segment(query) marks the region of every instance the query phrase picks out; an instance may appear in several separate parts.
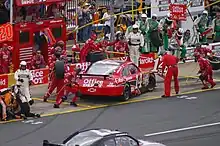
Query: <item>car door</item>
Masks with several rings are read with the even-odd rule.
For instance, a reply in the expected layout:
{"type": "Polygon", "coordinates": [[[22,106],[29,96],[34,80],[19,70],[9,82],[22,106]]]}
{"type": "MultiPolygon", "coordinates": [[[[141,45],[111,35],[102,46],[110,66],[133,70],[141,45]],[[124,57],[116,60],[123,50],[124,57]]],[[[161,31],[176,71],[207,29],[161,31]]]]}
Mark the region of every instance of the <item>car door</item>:
{"type": "Polygon", "coordinates": [[[139,89],[142,82],[142,76],[138,68],[133,64],[129,64],[128,67],[128,68],[130,75],[129,80],[130,78],[130,84],[136,88],[137,86],[139,89]]]}
{"type": "Polygon", "coordinates": [[[139,145],[138,141],[133,138],[129,136],[117,136],[119,137],[115,137],[116,146],[139,146],[139,145]]]}
{"type": "Polygon", "coordinates": [[[112,138],[105,138],[100,142],[101,143],[97,145],[99,146],[116,146],[116,142],[114,138],[115,137],[110,137],[112,138]]]}

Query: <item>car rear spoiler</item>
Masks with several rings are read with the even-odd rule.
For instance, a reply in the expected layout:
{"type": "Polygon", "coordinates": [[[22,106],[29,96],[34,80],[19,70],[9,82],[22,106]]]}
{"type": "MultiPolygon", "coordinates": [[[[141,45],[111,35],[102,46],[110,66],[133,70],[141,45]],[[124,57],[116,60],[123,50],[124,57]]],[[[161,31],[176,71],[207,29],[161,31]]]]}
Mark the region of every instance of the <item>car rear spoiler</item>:
{"type": "Polygon", "coordinates": [[[43,140],[43,146],[64,146],[64,144],[55,144],[51,143],[47,140],[43,140]]]}
{"type": "Polygon", "coordinates": [[[96,77],[104,77],[105,81],[108,76],[109,78],[109,75],[103,75],[89,74],[79,74],[81,80],[83,76],[88,76],[93,77],[91,76],[96,77]]]}

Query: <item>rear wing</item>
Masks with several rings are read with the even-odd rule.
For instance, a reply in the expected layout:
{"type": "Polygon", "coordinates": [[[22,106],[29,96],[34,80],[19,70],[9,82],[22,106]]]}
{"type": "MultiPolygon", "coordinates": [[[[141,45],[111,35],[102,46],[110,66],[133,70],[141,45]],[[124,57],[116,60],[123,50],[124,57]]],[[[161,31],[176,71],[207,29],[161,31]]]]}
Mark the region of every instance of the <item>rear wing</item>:
{"type": "Polygon", "coordinates": [[[106,78],[110,76],[108,75],[103,75],[89,74],[79,74],[80,79],[82,79],[83,76],[98,77],[104,77],[105,80],[106,78]]]}
{"type": "Polygon", "coordinates": [[[64,146],[64,144],[55,144],[51,143],[47,140],[43,140],[43,146],[64,146]]]}

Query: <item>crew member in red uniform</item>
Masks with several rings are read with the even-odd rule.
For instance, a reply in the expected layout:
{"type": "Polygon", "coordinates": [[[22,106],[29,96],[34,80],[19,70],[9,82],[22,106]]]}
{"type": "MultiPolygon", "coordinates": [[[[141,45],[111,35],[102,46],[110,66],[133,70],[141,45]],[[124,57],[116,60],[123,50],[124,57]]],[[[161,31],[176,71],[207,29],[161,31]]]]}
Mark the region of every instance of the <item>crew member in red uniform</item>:
{"type": "Polygon", "coordinates": [[[34,69],[38,69],[46,67],[46,65],[43,55],[42,55],[40,50],[38,50],[31,60],[31,68],[34,69]]]}
{"type": "Polygon", "coordinates": [[[0,51],[0,56],[1,70],[1,74],[5,74],[10,72],[10,66],[12,62],[11,52],[7,44],[3,44],[2,49],[0,51]]]}
{"type": "Polygon", "coordinates": [[[164,95],[161,96],[163,97],[170,97],[171,95],[171,81],[173,76],[174,78],[174,85],[176,94],[180,93],[179,92],[179,88],[178,73],[178,68],[177,64],[179,60],[176,56],[172,55],[171,55],[167,52],[161,52],[162,56],[163,54],[162,61],[163,61],[162,68],[162,75],[164,72],[166,66],[168,68],[165,78],[164,82],[164,86],[165,92],[164,90],[164,95]]]}
{"type": "Polygon", "coordinates": [[[124,35],[121,33],[117,36],[119,41],[118,41],[114,44],[114,48],[113,46],[115,52],[119,52],[117,55],[117,53],[113,56],[118,57],[123,57],[127,54],[125,53],[128,53],[128,44],[126,40],[124,35]]]}
{"type": "Polygon", "coordinates": [[[82,48],[80,52],[80,62],[86,62],[86,58],[89,52],[92,51],[102,51],[97,45],[95,42],[96,38],[97,40],[97,35],[94,33],[92,33],[89,40],[88,39],[82,48]]]}
{"type": "Polygon", "coordinates": [[[200,43],[198,43],[197,42],[196,47],[194,51],[195,61],[197,61],[198,55],[205,58],[207,57],[209,53],[212,54],[212,50],[206,47],[202,47],[200,43]]]}
{"type": "MultiPolygon", "coordinates": [[[[60,61],[61,59],[61,52],[56,52],[56,56],[57,60],[49,66],[54,70],[52,70],[50,80],[51,80],[48,91],[44,97],[43,96],[44,102],[47,102],[47,100],[50,96],[52,92],[53,92],[55,88],[57,88],[56,95],[57,93],[56,98],[56,103],[54,104],[54,108],[59,108],[59,106],[62,102],[62,98],[64,95],[64,90],[65,86],[64,79],[64,74],[63,77],[57,77],[56,75],[56,71],[58,70],[60,70],[55,68],[55,65],[57,61],[60,61]]],[[[65,72],[67,72],[68,69],[66,65],[64,67],[65,72]]],[[[63,70],[62,68],[61,70],[63,70]]]]}
{"type": "Polygon", "coordinates": [[[200,77],[199,77],[202,82],[204,86],[204,87],[201,88],[204,89],[208,89],[209,87],[207,83],[207,82],[211,84],[211,88],[213,88],[216,84],[213,79],[213,72],[212,67],[208,60],[202,57],[198,54],[197,54],[199,66],[200,66],[200,69],[198,73],[201,73],[200,77]]]}
{"type": "Polygon", "coordinates": [[[66,85],[65,89],[65,93],[62,99],[63,99],[63,101],[67,100],[68,96],[71,95],[72,95],[72,102],[71,100],[70,105],[77,107],[78,105],[77,106],[76,102],[78,98],[79,85],[78,84],[76,81],[76,77],[77,75],[80,71],[80,69],[77,69],[73,72],[68,72],[65,77],[65,83],[66,85]]]}

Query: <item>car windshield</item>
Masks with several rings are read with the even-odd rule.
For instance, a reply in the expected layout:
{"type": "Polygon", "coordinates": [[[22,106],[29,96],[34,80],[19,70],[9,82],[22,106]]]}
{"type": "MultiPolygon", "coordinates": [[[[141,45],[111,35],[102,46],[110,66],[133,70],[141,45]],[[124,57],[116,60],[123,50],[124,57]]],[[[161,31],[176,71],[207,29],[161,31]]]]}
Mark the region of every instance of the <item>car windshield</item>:
{"type": "Polygon", "coordinates": [[[119,63],[112,63],[102,62],[98,62],[96,63],[95,63],[88,69],[87,74],[103,75],[109,75],[113,73],[120,65],[119,63]]]}
{"type": "Polygon", "coordinates": [[[95,133],[90,131],[85,131],[87,132],[82,132],[78,134],[75,136],[64,145],[67,146],[74,146],[78,145],[81,146],[90,146],[95,142],[103,138],[102,137],[102,136],[99,135],[95,133]]]}

